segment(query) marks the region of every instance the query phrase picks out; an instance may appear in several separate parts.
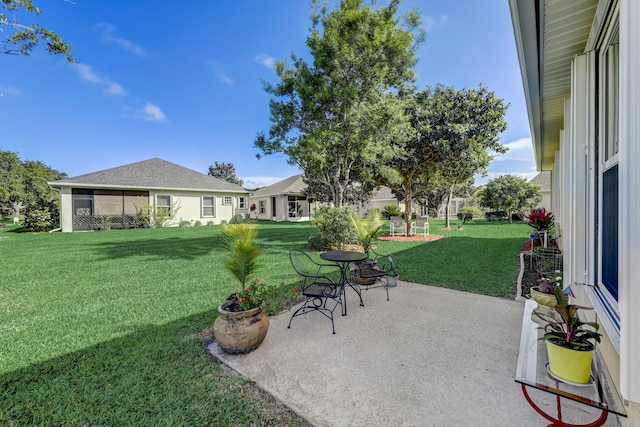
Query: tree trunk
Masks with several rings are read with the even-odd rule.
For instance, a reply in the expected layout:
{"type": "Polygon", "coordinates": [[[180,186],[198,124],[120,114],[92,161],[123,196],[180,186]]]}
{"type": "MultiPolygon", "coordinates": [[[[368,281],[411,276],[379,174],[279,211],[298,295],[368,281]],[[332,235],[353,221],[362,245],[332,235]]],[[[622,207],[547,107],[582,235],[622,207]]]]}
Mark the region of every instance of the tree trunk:
{"type": "Polygon", "coordinates": [[[447,200],[445,208],[445,213],[446,221],[445,228],[450,228],[450,214],[449,216],[450,210],[450,204],[452,197],[453,190],[453,186],[451,186],[447,195],[447,200]]]}
{"type": "Polygon", "coordinates": [[[407,236],[411,235],[412,212],[412,202],[411,197],[412,195],[410,190],[406,195],[407,197],[406,196],[404,200],[405,206],[405,214],[406,230],[406,234],[407,236]]]}

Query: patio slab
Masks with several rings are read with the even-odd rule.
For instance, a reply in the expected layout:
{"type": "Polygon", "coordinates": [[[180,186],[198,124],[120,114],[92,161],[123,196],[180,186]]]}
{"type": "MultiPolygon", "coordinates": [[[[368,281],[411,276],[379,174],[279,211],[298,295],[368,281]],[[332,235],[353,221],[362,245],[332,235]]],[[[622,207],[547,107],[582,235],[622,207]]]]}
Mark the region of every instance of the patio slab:
{"type": "MultiPolygon", "coordinates": [[[[340,316],[336,309],[336,334],[332,335],[330,321],[316,312],[295,318],[290,329],[286,328],[294,308],[271,318],[269,332],[259,348],[247,355],[226,355],[214,342],[207,348],[214,356],[288,406],[315,426],[323,427],[388,425],[394,426],[543,426],[549,423],[531,409],[514,379],[524,304],[510,300],[399,281],[398,286],[390,289],[390,302],[381,288],[363,292],[364,308],[358,305],[356,294],[348,288],[348,316],[340,316]]],[[[576,424],[594,421],[600,414],[597,410],[563,399],[563,419],[576,424]]],[[[554,413],[556,405],[555,396],[536,390],[529,390],[535,401],[550,413],[554,413]]],[[[605,426],[621,426],[616,416],[610,415],[605,426]]]]}

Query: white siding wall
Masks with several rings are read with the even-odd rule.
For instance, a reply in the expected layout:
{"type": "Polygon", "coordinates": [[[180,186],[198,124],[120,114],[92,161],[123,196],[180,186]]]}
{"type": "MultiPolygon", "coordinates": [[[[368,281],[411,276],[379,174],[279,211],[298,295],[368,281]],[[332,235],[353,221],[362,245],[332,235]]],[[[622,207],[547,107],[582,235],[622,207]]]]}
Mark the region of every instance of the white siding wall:
{"type": "MultiPolygon", "coordinates": [[[[640,222],[638,218],[640,211],[640,79],[640,3],[636,0],[620,0],[620,84],[621,90],[620,117],[619,186],[620,195],[619,200],[619,306],[621,318],[621,349],[620,353],[621,375],[621,390],[624,397],[635,402],[640,402],[640,222]]],[[[640,411],[637,404],[634,409],[636,420],[640,419],[640,411]]]]}

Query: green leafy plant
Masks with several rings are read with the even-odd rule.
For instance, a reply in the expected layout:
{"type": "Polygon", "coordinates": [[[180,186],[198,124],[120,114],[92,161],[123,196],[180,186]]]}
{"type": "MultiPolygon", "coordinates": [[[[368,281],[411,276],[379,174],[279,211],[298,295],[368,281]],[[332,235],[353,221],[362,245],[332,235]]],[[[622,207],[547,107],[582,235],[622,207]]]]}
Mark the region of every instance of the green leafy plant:
{"type": "Polygon", "coordinates": [[[597,332],[600,325],[596,322],[584,322],[580,320],[578,313],[580,309],[588,309],[588,307],[579,306],[569,303],[569,297],[562,288],[562,286],[555,286],[555,294],[557,301],[554,312],[535,309],[533,314],[545,322],[544,328],[544,339],[562,347],[575,350],[589,350],[593,348],[593,344],[590,340],[594,340],[599,343],[602,335],[597,332]]]}
{"type": "Polygon", "coordinates": [[[525,216],[527,222],[537,233],[548,232],[553,230],[555,225],[554,220],[554,216],[551,212],[547,212],[545,208],[540,208],[531,210],[529,214],[525,216]]]}
{"type": "Polygon", "coordinates": [[[384,207],[384,210],[382,214],[384,219],[388,219],[392,216],[401,216],[402,214],[401,210],[396,206],[394,205],[388,205],[384,207]]]}
{"type": "Polygon", "coordinates": [[[382,220],[380,212],[376,210],[372,210],[368,212],[366,217],[362,218],[356,214],[352,214],[350,218],[355,229],[358,243],[363,247],[365,253],[368,253],[371,248],[373,241],[377,239],[381,234],[384,223],[382,220]]]}
{"type": "Polygon", "coordinates": [[[314,218],[312,223],[318,230],[320,234],[328,243],[329,247],[337,247],[342,248],[344,243],[356,241],[356,233],[355,228],[351,220],[351,215],[358,215],[353,207],[320,207],[314,210],[314,218]]]}

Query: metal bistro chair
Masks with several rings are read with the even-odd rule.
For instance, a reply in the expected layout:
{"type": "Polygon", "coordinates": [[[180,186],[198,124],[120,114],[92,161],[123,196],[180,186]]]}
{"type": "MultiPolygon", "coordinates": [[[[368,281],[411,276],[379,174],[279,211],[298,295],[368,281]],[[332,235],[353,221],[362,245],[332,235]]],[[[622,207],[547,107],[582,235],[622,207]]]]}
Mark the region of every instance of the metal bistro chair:
{"type": "Polygon", "coordinates": [[[340,269],[334,264],[323,264],[316,262],[307,254],[303,251],[298,249],[292,249],[289,253],[290,260],[295,271],[302,279],[302,285],[300,293],[307,298],[304,304],[292,314],[288,327],[289,329],[293,319],[298,316],[316,310],[331,320],[333,334],[335,334],[335,329],[333,315],[334,310],[339,304],[342,309],[343,303],[344,285],[336,278],[340,276],[340,269]]]}
{"type": "Polygon", "coordinates": [[[381,254],[373,250],[370,250],[368,260],[357,263],[351,270],[352,279],[350,283],[351,287],[355,290],[360,299],[360,305],[364,306],[362,298],[362,290],[366,290],[378,287],[384,287],[387,295],[387,301],[389,301],[389,293],[388,288],[397,286],[398,269],[394,263],[392,255],[381,254]]]}

